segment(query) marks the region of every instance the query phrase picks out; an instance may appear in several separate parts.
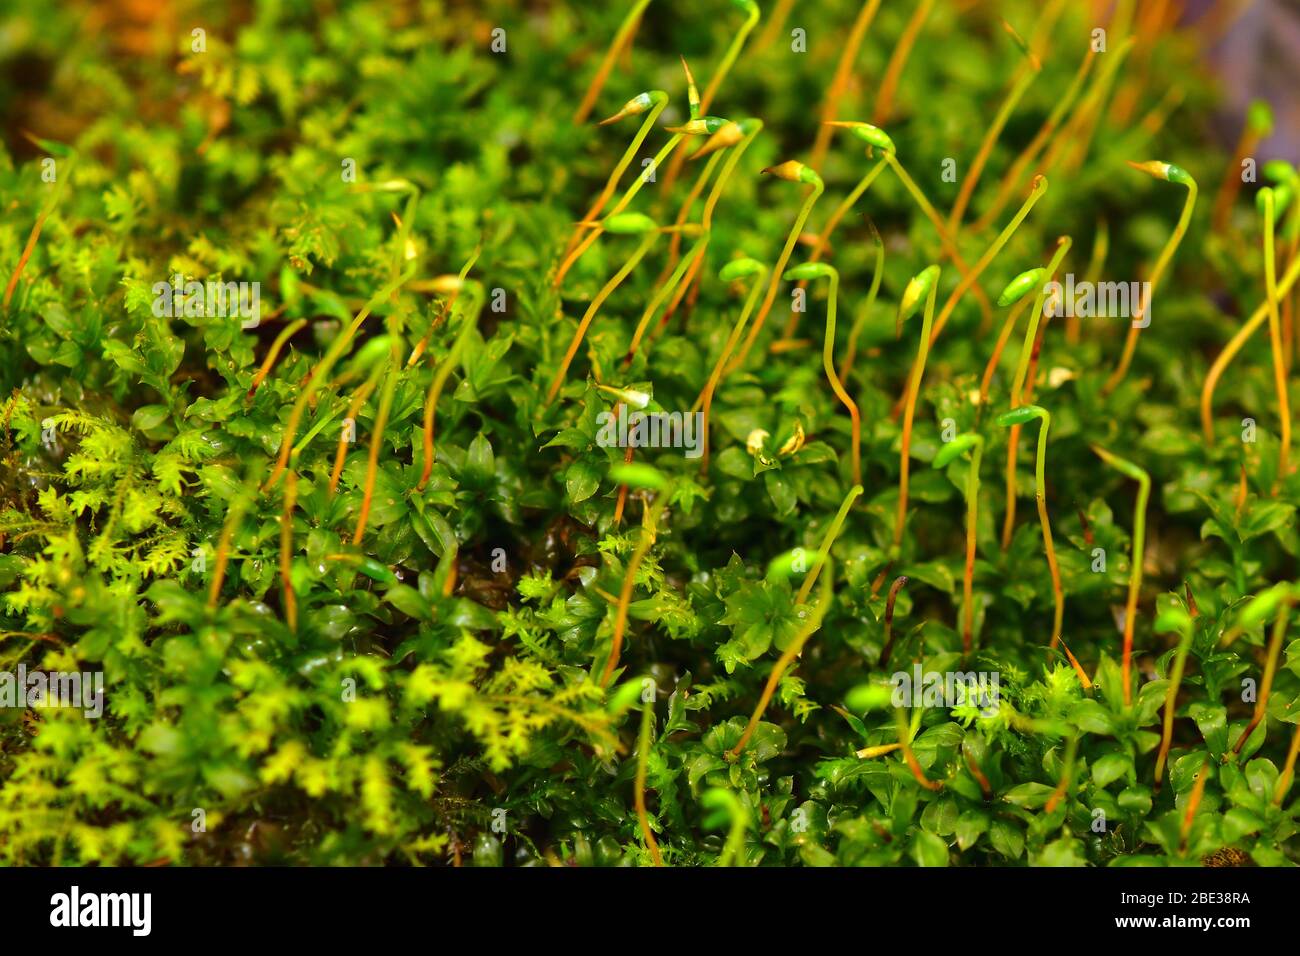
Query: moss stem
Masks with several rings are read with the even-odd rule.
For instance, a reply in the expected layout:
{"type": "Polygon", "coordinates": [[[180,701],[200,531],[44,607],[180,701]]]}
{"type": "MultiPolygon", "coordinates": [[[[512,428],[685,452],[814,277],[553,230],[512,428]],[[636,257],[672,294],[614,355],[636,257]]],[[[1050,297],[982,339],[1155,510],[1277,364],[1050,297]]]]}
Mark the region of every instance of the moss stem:
{"type": "Polygon", "coordinates": [[[1132,699],[1131,664],[1137,605],[1141,587],[1145,549],[1146,510],[1150,492],[1150,478],[1147,472],[1132,462],[1122,458],[1094,444],[1092,450],[1109,465],[1126,476],[1138,482],[1139,487],[1134,512],[1130,578],[1125,613],[1121,672],[1122,676],[1124,705],[1129,707],[1132,699]]]}

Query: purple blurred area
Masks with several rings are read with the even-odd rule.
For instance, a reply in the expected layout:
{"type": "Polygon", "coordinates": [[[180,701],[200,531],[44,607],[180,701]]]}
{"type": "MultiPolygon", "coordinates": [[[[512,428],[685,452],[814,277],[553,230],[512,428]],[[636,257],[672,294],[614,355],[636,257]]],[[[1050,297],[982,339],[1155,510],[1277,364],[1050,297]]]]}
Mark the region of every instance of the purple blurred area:
{"type": "Polygon", "coordinates": [[[1295,163],[1300,161],[1300,0],[1188,0],[1183,21],[1194,27],[1212,27],[1207,54],[1211,68],[1223,83],[1223,113],[1217,118],[1216,129],[1229,149],[1240,134],[1250,102],[1262,99],[1272,107],[1275,121],[1273,134],[1261,143],[1257,151],[1260,161],[1278,158],[1295,163]]]}

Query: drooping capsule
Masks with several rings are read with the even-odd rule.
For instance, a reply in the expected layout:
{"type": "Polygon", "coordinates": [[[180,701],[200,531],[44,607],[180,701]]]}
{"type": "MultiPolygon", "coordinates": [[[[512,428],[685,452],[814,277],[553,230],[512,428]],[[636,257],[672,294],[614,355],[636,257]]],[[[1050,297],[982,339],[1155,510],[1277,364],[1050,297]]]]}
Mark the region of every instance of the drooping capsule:
{"type": "Polygon", "coordinates": [[[727,263],[719,272],[719,278],[725,282],[729,282],[755,275],[761,275],[769,269],[766,265],[750,257],[744,257],[727,263]]]}
{"type": "Polygon", "coordinates": [[[610,215],[601,224],[605,232],[617,235],[641,234],[656,230],[658,226],[651,218],[644,214],[633,212],[626,212],[610,215]]]}
{"type": "Polygon", "coordinates": [[[1152,160],[1140,163],[1132,161],[1127,161],[1130,166],[1158,179],[1176,182],[1185,186],[1190,186],[1194,184],[1194,180],[1183,168],[1173,164],[1161,161],[1152,160]]]}
{"type": "Polygon", "coordinates": [[[746,134],[740,123],[730,121],[725,124],[696,150],[690,157],[692,161],[737,144],[741,142],[746,134]]]}
{"type": "Polygon", "coordinates": [[[1261,170],[1266,178],[1275,183],[1283,183],[1293,181],[1297,176],[1297,170],[1291,163],[1281,159],[1273,159],[1266,162],[1261,166],[1261,170]]]}
{"type": "Polygon", "coordinates": [[[834,127],[849,129],[855,136],[872,146],[890,152],[896,152],[896,147],[893,141],[883,129],[867,123],[858,121],[828,121],[824,124],[834,127]]]}
{"type": "Polygon", "coordinates": [[[982,442],[982,438],[972,433],[962,433],[943,445],[935,456],[932,463],[933,467],[941,469],[946,467],[966,452],[982,442]]]}
{"type": "Polygon", "coordinates": [[[913,315],[924,298],[928,295],[935,284],[940,274],[940,267],[936,265],[931,265],[912,278],[905,289],[899,305],[899,320],[904,321],[913,315]]]}
{"type": "Polygon", "coordinates": [[[775,166],[765,168],[760,171],[764,174],[769,174],[781,179],[793,182],[800,182],[812,184],[820,183],[821,179],[817,172],[807,165],[795,160],[791,160],[775,166]]]}
{"type": "Polygon", "coordinates": [[[1273,201],[1274,210],[1276,210],[1276,196],[1275,191],[1272,187],[1266,186],[1258,190],[1255,197],[1257,210],[1261,216],[1266,215],[1270,201],[1273,201]]]}
{"type": "Polygon", "coordinates": [[[845,696],[845,703],[849,711],[855,714],[864,714],[869,711],[883,709],[891,705],[893,689],[889,683],[864,683],[854,686],[845,696]]]}
{"type": "Polygon", "coordinates": [[[1091,443],[1090,448],[1109,465],[1126,476],[1142,484],[1149,484],[1149,475],[1138,465],[1113,453],[1102,447],[1091,443]]]}
{"type": "Polygon", "coordinates": [[[1246,605],[1237,618],[1237,626],[1244,630],[1255,627],[1272,618],[1283,601],[1292,597],[1292,586],[1284,582],[1275,585],[1253,597],[1246,605]]]}
{"type": "Polygon", "coordinates": [[[627,102],[618,112],[602,120],[597,124],[602,126],[614,123],[628,116],[638,115],[647,111],[658,102],[667,101],[667,94],[659,89],[641,93],[627,102]]]}
{"type": "Polygon", "coordinates": [[[820,551],[801,548],[795,548],[778,555],[770,561],[764,575],[768,581],[776,581],[788,579],[796,575],[802,575],[811,570],[823,561],[820,551]]]}
{"type": "Polygon", "coordinates": [[[1039,406],[1027,405],[1012,409],[997,416],[995,422],[999,427],[1010,427],[1025,424],[1040,416],[1042,410],[1039,406]]]}
{"type": "Polygon", "coordinates": [[[1254,100],[1249,105],[1246,115],[1246,125],[1253,135],[1261,139],[1269,137],[1272,133],[1274,126],[1274,114],[1269,104],[1263,100],[1254,100]]]}
{"type": "Polygon", "coordinates": [[[833,277],[836,273],[836,269],[828,264],[819,262],[808,262],[794,266],[787,270],[783,276],[784,281],[802,281],[833,277]]]}
{"type": "Polygon", "coordinates": [[[1296,183],[1292,182],[1286,182],[1274,187],[1263,187],[1256,194],[1256,201],[1257,209],[1262,217],[1265,213],[1266,197],[1272,196],[1273,201],[1273,208],[1274,222],[1279,222],[1294,196],[1296,183]]]}
{"type": "Polygon", "coordinates": [[[685,124],[675,127],[665,127],[666,131],[676,134],[695,135],[710,135],[715,133],[729,122],[725,117],[707,116],[694,118],[685,124]]]}

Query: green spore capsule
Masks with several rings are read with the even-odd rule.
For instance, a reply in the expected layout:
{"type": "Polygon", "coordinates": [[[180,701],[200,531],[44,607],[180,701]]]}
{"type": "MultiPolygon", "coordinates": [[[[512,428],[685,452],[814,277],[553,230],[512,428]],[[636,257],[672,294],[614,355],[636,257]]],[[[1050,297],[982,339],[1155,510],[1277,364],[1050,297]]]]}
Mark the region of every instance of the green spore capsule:
{"type": "Polygon", "coordinates": [[[933,467],[941,469],[946,467],[966,452],[981,443],[981,437],[970,433],[963,433],[943,445],[935,456],[932,463],[933,467]]]}
{"type": "Polygon", "coordinates": [[[870,145],[891,152],[896,151],[895,145],[891,138],[881,129],[872,125],[864,123],[853,128],[853,134],[870,145]]]}
{"type": "Polygon", "coordinates": [[[609,233],[619,235],[642,234],[650,232],[659,228],[653,219],[641,213],[617,213],[606,218],[602,224],[604,230],[609,233]]]}
{"type": "Polygon", "coordinates": [[[860,714],[875,710],[880,710],[890,705],[892,694],[891,686],[887,684],[873,684],[869,683],[855,686],[845,695],[845,703],[849,711],[856,714],[860,714]]]}
{"type": "Polygon", "coordinates": [[[900,320],[906,320],[914,314],[920,304],[929,293],[940,275],[940,268],[936,265],[931,265],[912,278],[906,287],[900,302],[899,313],[900,320]]]}
{"type": "Polygon", "coordinates": [[[372,368],[376,363],[388,356],[393,342],[393,337],[389,335],[378,335],[368,340],[357,352],[348,365],[349,372],[362,373],[372,368]]]}
{"type": "Polygon", "coordinates": [[[705,117],[693,118],[687,123],[678,127],[665,127],[666,131],[676,134],[701,135],[711,135],[724,127],[730,121],[723,117],[709,116],[705,117]]]}
{"type": "Polygon", "coordinates": [[[1253,597],[1239,615],[1237,623],[1239,628],[1246,630],[1259,625],[1272,618],[1283,601],[1291,597],[1291,585],[1282,582],[1253,597]]]}
{"type": "Polygon", "coordinates": [[[749,257],[745,257],[728,262],[718,273],[720,279],[725,282],[729,282],[748,277],[765,273],[768,267],[759,261],[749,257]]]}
{"type": "Polygon", "coordinates": [[[1256,192],[1255,203],[1258,211],[1261,216],[1265,215],[1269,201],[1272,200],[1276,210],[1276,197],[1275,190],[1271,187],[1265,186],[1256,192]]]}
{"type": "Polygon", "coordinates": [[[1275,183],[1285,183],[1293,181],[1297,176],[1297,169],[1287,161],[1279,159],[1266,161],[1262,166],[1261,170],[1266,178],[1275,183]]]}
{"type": "Polygon", "coordinates": [[[1269,104],[1263,100],[1255,100],[1249,105],[1246,116],[1246,126],[1254,135],[1260,138],[1265,138],[1271,135],[1274,127],[1274,114],[1269,104]]]}
{"type": "Polygon", "coordinates": [[[638,115],[651,109],[655,104],[665,102],[668,97],[664,91],[655,90],[641,93],[627,102],[618,112],[602,120],[597,124],[602,126],[612,124],[628,116],[638,115]]]}
{"type": "Polygon", "coordinates": [[[1189,187],[1194,181],[1190,174],[1183,168],[1174,164],[1167,164],[1166,177],[1169,181],[1175,182],[1189,187]]]}
{"type": "Polygon", "coordinates": [[[797,281],[812,280],[832,277],[836,271],[832,266],[824,263],[813,263],[809,262],[795,266],[787,270],[783,276],[784,281],[797,281]]]}
{"type": "Polygon", "coordinates": [[[787,580],[796,576],[801,576],[820,564],[823,559],[821,553],[813,549],[796,548],[778,555],[770,562],[766,571],[766,580],[771,581],[787,580]]]}
{"type": "Polygon", "coordinates": [[[824,124],[834,127],[849,129],[855,136],[869,145],[891,153],[896,152],[896,147],[892,139],[883,129],[868,123],[857,121],[828,121],[824,124]]]}
{"type": "Polygon", "coordinates": [[[1175,182],[1190,187],[1196,184],[1192,176],[1181,167],[1174,164],[1153,160],[1140,163],[1132,161],[1127,161],[1130,166],[1158,179],[1175,182]]]}
{"type": "Polygon", "coordinates": [[[792,160],[771,167],[767,167],[760,171],[764,174],[769,174],[781,179],[794,182],[815,183],[820,182],[820,178],[816,171],[800,162],[792,160]]]}
{"type": "Polygon", "coordinates": [[[1037,406],[1029,405],[1012,409],[997,416],[995,422],[998,426],[1008,427],[1026,424],[1039,416],[1042,410],[1037,406]]]}

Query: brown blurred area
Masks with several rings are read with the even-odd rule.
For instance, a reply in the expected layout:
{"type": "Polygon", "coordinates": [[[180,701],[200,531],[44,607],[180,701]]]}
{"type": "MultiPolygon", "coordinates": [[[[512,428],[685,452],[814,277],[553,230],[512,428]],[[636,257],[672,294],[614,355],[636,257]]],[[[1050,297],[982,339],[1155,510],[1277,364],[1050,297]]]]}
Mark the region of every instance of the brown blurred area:
{"type": "Polygon", "coordinates": [[[177,21],[175,0],[104,0],[87,5],[86,29],[107,34],[116,53],[128,56],[150,56],[163,55],[173,46],[177,21]]]}
{"type": "MultiPolygon", "coordinates": [[[[6,16],[3,29],[12,32],[6,43],[24,52],[3,62],[3,82],[8,92],[4,113],[4,139],[19,162],[40,152],[22,133],[38,129],[43,137],[65,142],[73,141],[92,113],[98,92],[79,83],[79,77],[56,74],[56,60],[42,56],[38,44],[30,42],[44,27],[38,16],[6,16]],[[77,92],[68,100],[51,95],[64,87],[77,92]],[[78,105],[68,109],[68,102],[78,105]]],[[[117,61],[128,65],[133,61],[165,62],[176,53],[180,3],[175,0],[59,0],[62,11],[76,11],[79,36],[105,44],[117,61]]],[[[147,114],[150,104],[140,103],[141,115],[147,114]]]]}

